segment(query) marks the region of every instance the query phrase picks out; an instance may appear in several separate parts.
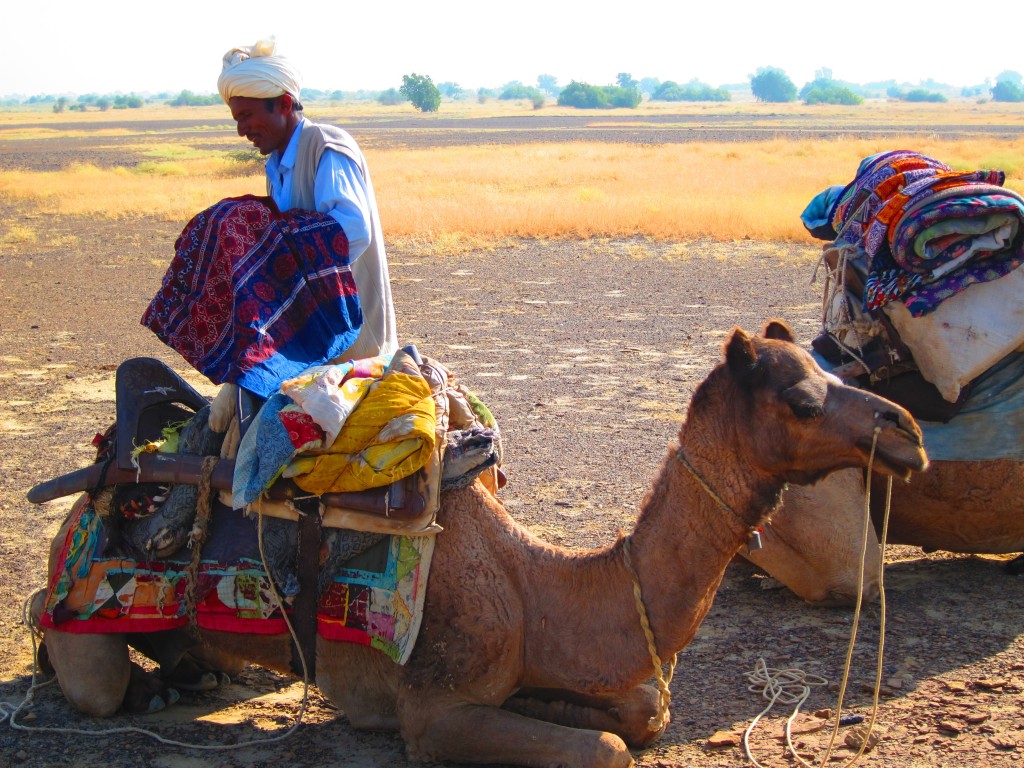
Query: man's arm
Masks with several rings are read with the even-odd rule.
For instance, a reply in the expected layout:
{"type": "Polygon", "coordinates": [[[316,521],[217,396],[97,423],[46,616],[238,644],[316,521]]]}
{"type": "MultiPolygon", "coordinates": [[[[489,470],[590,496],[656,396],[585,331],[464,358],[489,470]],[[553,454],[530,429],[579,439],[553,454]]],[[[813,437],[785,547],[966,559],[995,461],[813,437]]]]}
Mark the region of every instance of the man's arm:
{"type": "Polygon", "coordinates": [[[364,179],[356,163],[345,155],[332,149],[328,149],[323,152],[316,174],[314,186],[314,201],[318,212],[327,213],[336,219],[342,227],[348,239],[350,262],[354,262],[369,245],[372,229],[371,208],[364,179]]]}

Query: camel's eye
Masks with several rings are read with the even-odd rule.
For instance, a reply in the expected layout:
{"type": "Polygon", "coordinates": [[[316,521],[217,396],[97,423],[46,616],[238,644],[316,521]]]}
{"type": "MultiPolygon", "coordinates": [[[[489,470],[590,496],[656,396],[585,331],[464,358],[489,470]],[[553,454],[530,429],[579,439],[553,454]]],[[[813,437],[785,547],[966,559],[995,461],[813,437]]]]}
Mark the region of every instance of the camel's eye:
{"type": "Polygon", "coordinates": [[[827,392],[827,385],[822,381],[814,379],[805,379],[781,392],[781,397],[790,407],[796,417],[802,419],[814,418],[824,415],[825,396],[827,392]]]}

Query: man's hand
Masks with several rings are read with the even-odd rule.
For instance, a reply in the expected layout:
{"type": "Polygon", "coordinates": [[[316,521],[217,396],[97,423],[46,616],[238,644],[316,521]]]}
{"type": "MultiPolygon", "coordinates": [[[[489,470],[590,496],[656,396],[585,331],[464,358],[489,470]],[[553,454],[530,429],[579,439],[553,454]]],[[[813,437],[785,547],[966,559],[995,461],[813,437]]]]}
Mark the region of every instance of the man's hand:
{"type": "Polygon", "coordinates": [[[235,459],[237,454],[240,443],[240,428],[238,420],[234,419],[230,423],[229,427],[222,442],[220,454],[222,459],[235,459]]]}
{"type": "Polygon", "coordinates": [[[228,383],[222,386],[212,402],[209,417],[209,428],[218,433],[225,433],[234,420],[236,421],[238,386],[228,383]]]}

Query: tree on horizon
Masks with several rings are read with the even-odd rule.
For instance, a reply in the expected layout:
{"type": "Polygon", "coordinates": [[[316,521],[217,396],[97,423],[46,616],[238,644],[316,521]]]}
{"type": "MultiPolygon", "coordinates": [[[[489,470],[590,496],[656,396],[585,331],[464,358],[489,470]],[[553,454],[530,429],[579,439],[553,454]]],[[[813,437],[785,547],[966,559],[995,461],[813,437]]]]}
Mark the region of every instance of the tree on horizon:
{"type": "Polygon", "coordinates": [[[410,75],[403,75],[403,84],[399,90],[402,95],[418,109],[422,112],[435,112],[439,110],[442,95],[429,76],[422,76],[414,73],[410,75]]]}
{"type": "Polygon", "coordinates": [[[760,67],[756,74],[750,77],[751,90],[755,98],[759,101],[774,103],[783,103],[796,101],[797,95],[797,88],[789,77],[780,68],[770,67],[760,67]]]}

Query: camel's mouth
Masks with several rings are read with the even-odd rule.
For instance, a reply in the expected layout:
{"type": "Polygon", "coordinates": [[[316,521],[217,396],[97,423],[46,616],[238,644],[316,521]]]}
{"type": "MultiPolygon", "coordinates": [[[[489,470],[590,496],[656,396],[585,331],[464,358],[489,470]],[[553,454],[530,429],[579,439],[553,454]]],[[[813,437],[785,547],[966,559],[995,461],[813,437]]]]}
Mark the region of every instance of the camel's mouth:
{"type": "MultiPolygon", "coordinates": [[[[928,465],[928,459],[924,449],[920,432],[913,432],[901,427],[895,427],[881,433],[875,446],[872,462],[872,469],[900,479],[907,479],[915,472],[924,471],[928,465]]],[[[871,457],[872,444],[870,440],[860,445],[866,456],[871,457]]]]}

